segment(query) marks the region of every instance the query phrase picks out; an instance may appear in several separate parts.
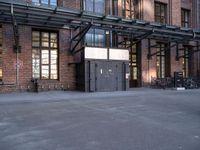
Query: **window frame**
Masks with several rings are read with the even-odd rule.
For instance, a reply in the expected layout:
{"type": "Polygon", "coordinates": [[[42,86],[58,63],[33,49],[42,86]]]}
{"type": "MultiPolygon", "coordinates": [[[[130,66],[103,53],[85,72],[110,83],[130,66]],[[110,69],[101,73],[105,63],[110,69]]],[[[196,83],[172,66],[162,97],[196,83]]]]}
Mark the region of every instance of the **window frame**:
{"type": "Polygon", "coordinates": [[[157,78],[165,78],[166,76],[166,52],[165,50],[167,46],[165,43],[162,43],[158,42],[157,45],[158,45],[157,49],[156,60],[156,74],[157,78]],[[164,65],[163,63],[164,61],[164,65]],[[159,62],[159,66],[158,64],[159,62]]]}
{"type": "Polygon", "coordinates": [[[138,0],[129,0],[129,2],[128,9],[126,4],[127,2],[127,0],[122,0],[122,16],[127,19],[139,19],[138,15],[139,13],[139,9],[137,9],[139,3],[138,0]],[[129,17],[127,16],[127,12],[130,12],[128,13],[129,17]]]}
{"type": "Polygon", "coordinates": [[[48,2],[48,4],[42,3],[43,0],[36,0],[34,3],[34,0],[32,0],[32,3],[37,4],[51,6],[58,6],[58,0],[54,0],[56,1],[56,5],[53,5],[51,4],[52,0],[47,0],[48,2]],[[37,2],[36,3],[36,1],[37,1],[37,2]]]}
{"type": "Polygon", "coordinates": [[[103,12],[99,12],[97,11],[96,13],[95,9],[96,11],[96,7],[97,3],[96,5],[95,0],[90,0],[93,2],[89,4],[92,5],[92,11],[88,10],[86,10],[87,6],[87,0],[83,0],[81,1],[82,3],[82,10],[87,11],[89,11],[95,13],[105,14],[106,10],[105,4],[106,6],[106,0],[102,0],[103,2],[103,12]]]}
{"type": "Polygon", "coordinates": [[[155,20],[154,18],[155,22],[162,24],[167,24],[168,23],[168,19],[167,12],[168,11],[167,8],[167,4],[159,2],[156,1],[154,4],[155,5],[154,8],[154,14],[155,20]],[[162,14],[162,7],[164,10],[164,17],[162,14]],[[157,10],[157,6],[159,6],[159,10],[157,10]],[[161,13],[157,14],[157,12],[158,11],[161,13]],[[162,19],[164,19],[164,22],[162,22],[162,19]]]}
{"type": "Polygon", "coordinates": [[[110,15],[117,16],[119,15],[118,4],[119,0],[112,0],[114,1],[111,0],[111,7],[112,11],[111,9],[112,14],[110,15]]]}
{"type": "Polygon", "coordinates": [[[0,38],[1,36],[0,41],[0,68],[2,75],[1,73],[0,79],[0,83],[4,82],[3,81],[3,52],[2,48],[3,44],[3,28],[1,23],[0,25],[0,38]]]}
{"type": "Polygon", "coordinates": [[[0,47],[2,47],[3,43],[3,31],[2,24],[0,24],[0,31],[1,29],[0,36],[0,47]]]}
{"type": "Polygon", "coordinates": [[[183,27],[190,28],[191,25],[191,21],[190,17],[191,11],[189,9],[181,8],[181,26],[183,27]],[[186,15],[188,17],[188,21],[186,21],[186,15]]]}
{"type": "Polygon", "coordinates": [[[185,46],[183,50],[184,55],[183,53],[184,58],[183,56],[182,61],[182,69],[184,77],[187,78],[189,77],[189,68],[190,70],[189,63],[189,59],[190,47],[185,46]]]}
{"type": "Polygon", "coordinates": [[[85,45],[93,47],[105,47],[106,45],[106,31],[101,29],[99,29],[91,28],[86,34],[84,40],[85,45]],[[104,43],[98,42],[100,43],[96,43],[96,41],[100,41],[101,40],[96,40],[99,35],[102,35],[103,37],[103,41],[102,42],[104,43]],[[91,43],[89,42],[87,42],[87,35],[90,34],[91,34],[92,38],[91,36],[91,43]],[[98,34],[98,32],[97,34],[98,30],[100,30],[104,32],[103,34],[98,34]]]}
{"type": "MultiPolygon", "coordinates": [[[[130,74],[130,79],[131,81],[136,80],[138,80],[138,46],[136,43],[134,46],[133,44],[130,48],[129,53],[129,64],[130,72],[131,76],[130,74]]],[[[127,40],[125,44],[128,45],[132,44],[134,41],[132,40],[128,41],[127,40]]]]}
{"type": "MultiPolygon", "coordinates": [[[[59,50],[59,32],[57,31],[51,30],[33,29],[32,31],[32,35],[34,31],[35,32],[39,32],[39,46],[33,46],[33,35],[32,37],[32,53],[33,55],[33,50],[38,50],[39,52],[39,78],[35,78],[37,79],[44,80],[59,80],[59,50]],[[52,73],[51,72],[51,65],[52,67],[51,60],[51,51],[53,51],[56,50],[57,52],[57,65],[56,63],[57,69],[57,79],[52,79],[51,77],[52,73]],[[44,50],[48,50],[48,55],[49,53],[48,60],[48,64],[42,64],[42,51],[44,50]],[[43,47],[42,44],[42,33],[48,33],[49,37],[48,35],[48,47],[43,47]],[[57,48],[51,47],[51,34],[56,34],[57,36],[57,48]],[[49,69],[48,74],[49,72],[48,78],[43,78],[42,73],[42,66],[49,66],[49,69]]],[[[33,57],[32,60],[32,78],[34,78],[33,75],[33,57]]]]}

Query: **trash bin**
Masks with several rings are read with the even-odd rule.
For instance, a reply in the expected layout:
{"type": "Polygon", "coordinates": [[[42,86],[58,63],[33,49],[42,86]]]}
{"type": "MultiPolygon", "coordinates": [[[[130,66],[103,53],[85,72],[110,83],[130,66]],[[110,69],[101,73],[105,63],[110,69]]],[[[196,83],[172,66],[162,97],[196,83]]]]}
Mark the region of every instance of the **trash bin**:
{"type": "Polygon", "coordinates": [[[34,92],[38,92],[38,79],[32,79],[31,81],[33,82],[34,86],[34,92]]]}
{"type": "Polygon", "coordinates": [[[178,87],[183,87],[183,80],[184,82],[183,76],[183,72],[174,72],[174,84],[175,88],[178,87]]]}

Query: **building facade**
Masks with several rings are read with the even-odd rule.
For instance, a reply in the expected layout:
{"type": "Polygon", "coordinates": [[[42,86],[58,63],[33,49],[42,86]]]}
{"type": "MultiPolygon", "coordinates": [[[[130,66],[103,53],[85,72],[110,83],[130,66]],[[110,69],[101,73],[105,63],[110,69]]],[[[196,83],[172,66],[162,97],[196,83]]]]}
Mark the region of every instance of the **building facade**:
{"type": "MultiPolygon", "coordinates": [[[[198,52],[200,38],[198,36],[200,25],[200,4],[198,0],[22,0],[14,2],[8,0],[0,2],[1,11],[0,18],[0,92],[20,91],[33,91],[36,87],[39,91],[52,90],[75,90],[80,88],[83,81],[79,81],[81,72],[80,62],[84,65],[81,52],[84,47],[99,48],[99,56],[106,47],[110,51],[113,49],[127,49],[129,52],[129,58],[128,62],[120,61],[119,66],[124,63],[128,64],[128,71],[124,71],[124,76],[125,80],[119,80],[124,83],[128,79],[128,87],[135,87],[148,86],[152,78],[158,78],[173,77],[175,72],[183,72],[184,77],[200,76],[200,56],[198,52]],[[129,34],[124,32],[128,27],[120,28],[120,25],[128,26],[125,22],[130,25],[130,20],[138,29],[129,34]],[[35,11],[34,14],[27,13],[29,7],[35,11]],[[154,24],[150,33],[146,31],[150,25],[154,24]],[[21,10],[19,6],[23,7],[27,6],[27,10],[21,10]],[[113,20],[107,24],[103,23],[110,19],[113,20]],[[89,13],[91,17],[85,17],[87,13],[89,13]],[[92,22],[84,22],[89,18],[92,22]],[[99,20],[91,18],[93,13],[94,18],[99,18],[99,20]],[[190,33],[194,36],[188,38],[190,33]],[[80,11],[80,16],[75,13],[80,11]],[[164,31],[170,30],[169,34],[164,31]],[[188,37],[183,38],[185,33],[188,37]],[[70,14],[70,16],[65,16],[65,14],[70,14]],[[146,30],[142,29],[143,25],[146,30]],[[76,52],[75,56],[72,52],[76,52]],[[46,10],[43,13],[42,9],[46,10]],[[40,16],[47,16],[43,18],[40,16]],[[100,18],[99,16],[105,16],[100,18]]],[[[104,81],[106,82],[116,77],[118,81],[119,77],[113,76],[112,73],[118,73],[118,71],[112,72],[108,65],[107,76],[111,76],[104,81]]],[[[114,61],[108,60],[109,65],[114,61]]],[[[103,74],[101,68],[99,74],[103,74]]],[[[119,90],[125,90],[122,88],[116,88],[119,90]]],[[[117,66],[117,62],[112,66],[117,66]]],[[[83,88],[86,92],[92,90],[87,90],[83,88]]],[[[116,84],[113,80],[112,84],[116,84]]]]}

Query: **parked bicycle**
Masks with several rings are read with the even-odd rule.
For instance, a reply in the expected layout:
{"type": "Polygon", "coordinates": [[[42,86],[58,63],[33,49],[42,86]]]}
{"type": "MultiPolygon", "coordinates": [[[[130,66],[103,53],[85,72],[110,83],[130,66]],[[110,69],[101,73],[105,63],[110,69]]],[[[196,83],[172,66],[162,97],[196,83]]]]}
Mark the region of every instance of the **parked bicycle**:
{"type": "Polygon", "coordinates": [[[185,78],[184,81],[183,86],[187,89],[194,89],[198,88],[198,86],[197,81],[196,81],[192,78],[185,78]]]}
{"type": "Polygon", "coordinates": [[[173,88],[174,86],[174,79],[170,77],[163,78],[159,78],[151,77],[151,88],[164,89],[169,88],[173,88]]]}

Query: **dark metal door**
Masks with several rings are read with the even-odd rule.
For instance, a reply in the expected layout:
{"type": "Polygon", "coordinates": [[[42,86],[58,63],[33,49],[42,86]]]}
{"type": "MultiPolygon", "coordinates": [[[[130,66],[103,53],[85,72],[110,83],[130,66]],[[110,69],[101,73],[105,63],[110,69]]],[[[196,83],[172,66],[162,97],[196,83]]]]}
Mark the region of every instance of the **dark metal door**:
{"type": "Polygon", "coordinates": [[[125,64],[121,62],[117,62],[101,61],[89,61],[88,64],[88,71],[89,77],[88,75],[89,85],[89,90],[90,92],[99,91],[110,91],[125,90],[126,88],[126,71],[127,69],[125,64]]]}
{"type": "Polygon", "coordinates": [[[95,63],[90,61],[89,64],[89,91],[92,92],[96,91],[96,68],[97,64],[95,64],[95,63]]]}
{"type": "Polygon", "coordinates": [[[116,84],[117,90],[123,90],[123,71],[122,67],[123,69],[122,63],[117,63],[115,64],[116,74],[116,84]]]}

